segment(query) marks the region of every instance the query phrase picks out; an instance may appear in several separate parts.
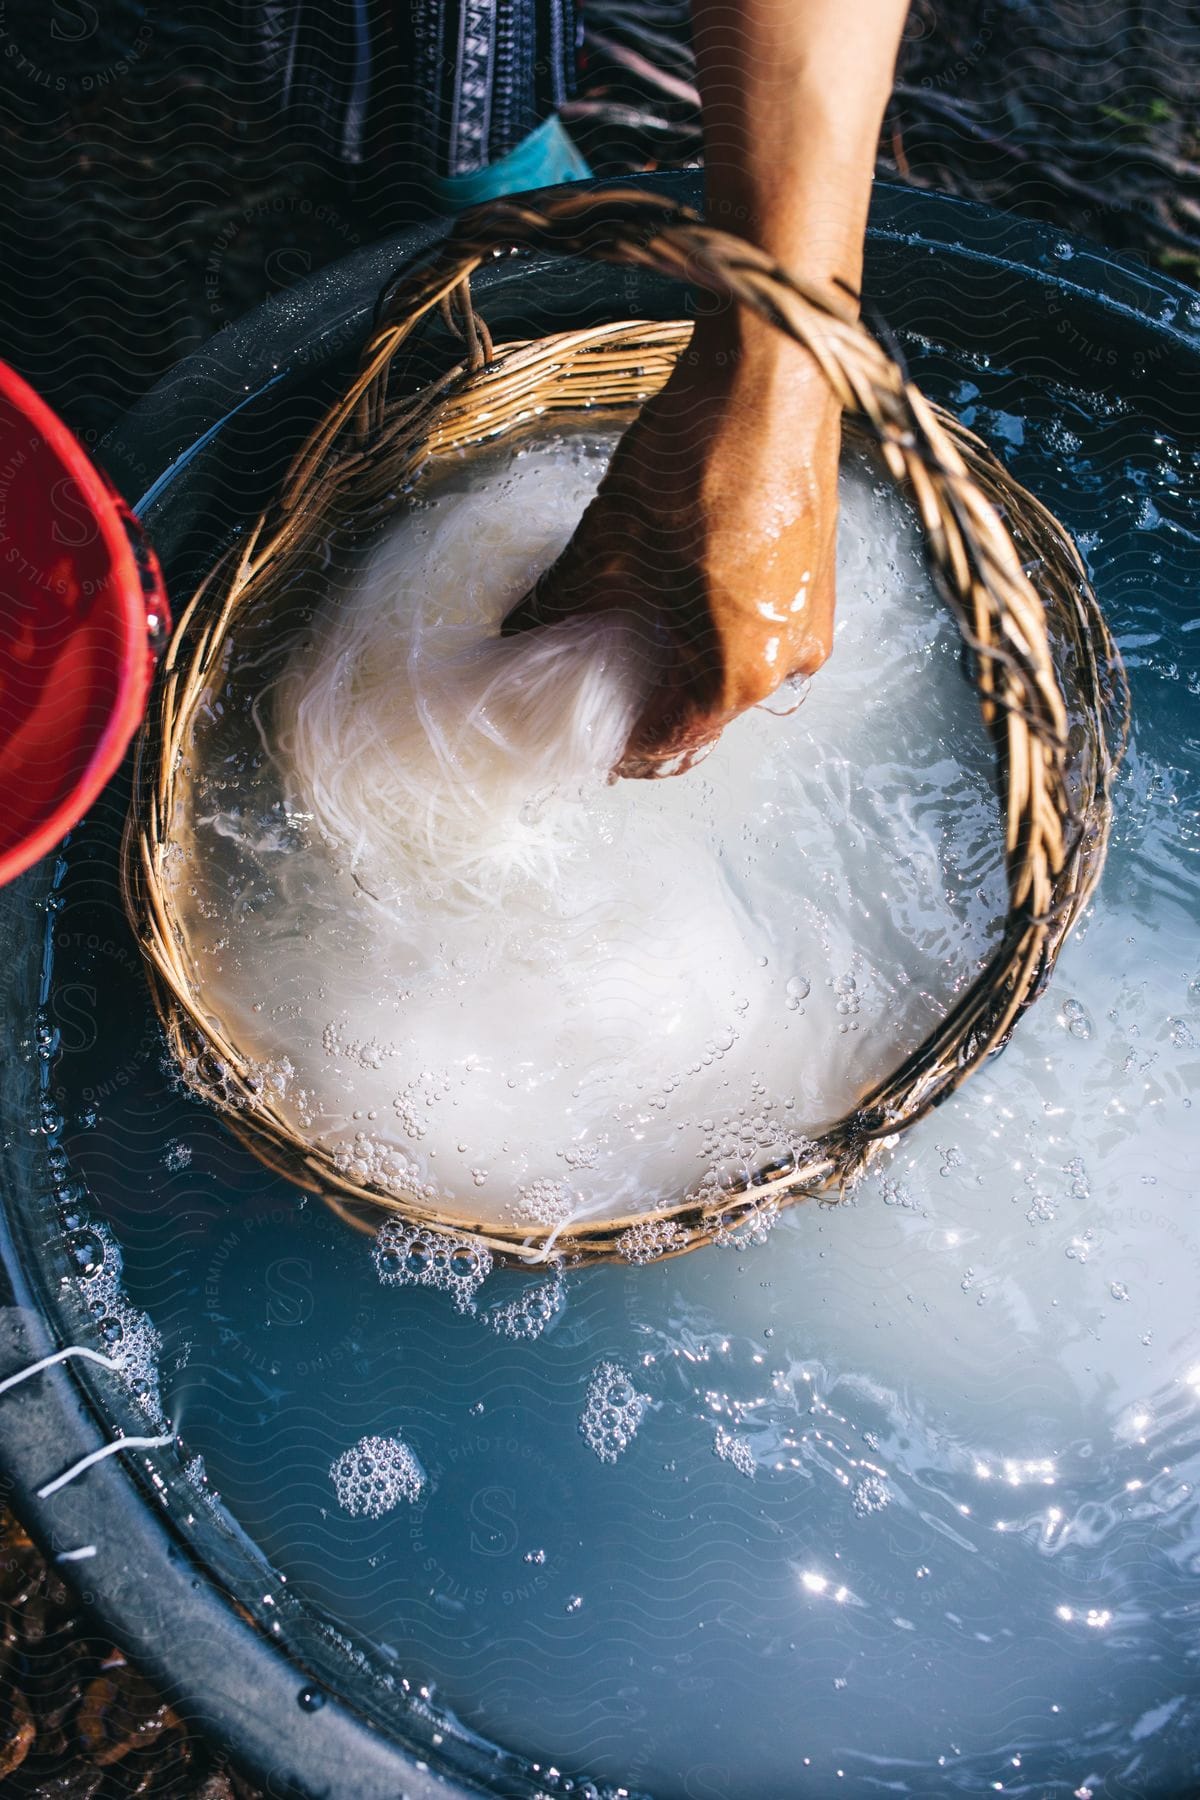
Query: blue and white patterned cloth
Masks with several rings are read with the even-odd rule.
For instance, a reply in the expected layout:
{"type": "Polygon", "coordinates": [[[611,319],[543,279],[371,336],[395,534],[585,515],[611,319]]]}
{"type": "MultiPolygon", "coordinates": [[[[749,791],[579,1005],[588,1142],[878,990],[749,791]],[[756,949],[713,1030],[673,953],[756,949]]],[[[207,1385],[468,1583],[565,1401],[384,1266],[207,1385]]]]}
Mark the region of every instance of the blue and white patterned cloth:
{"type": "Polygon", "coordinates": [[[531,186],[588,172],[553,115],[574,90],[581,25],[576,0],[396,0],[392,7],[394,43],[409,153],[445,197],[472,201],[514,186],[531,186]],[[523,149],[527,167],[514,167],[506,184],[502,166],[523,149]],[[491,181],[479,180],[484,169],[492,171],[491,181]]]}
{"type": "Polygon", "coordinates": [[[504,193],[587,175],[590,170],[557,119],[557,109],[574,94],[582,29],[580,0],[236,0],[253,44],[256,69],[266,74],[282,116],[306,148],[348,170],[381,161],[413,199],[443,210],[504,193]]]}

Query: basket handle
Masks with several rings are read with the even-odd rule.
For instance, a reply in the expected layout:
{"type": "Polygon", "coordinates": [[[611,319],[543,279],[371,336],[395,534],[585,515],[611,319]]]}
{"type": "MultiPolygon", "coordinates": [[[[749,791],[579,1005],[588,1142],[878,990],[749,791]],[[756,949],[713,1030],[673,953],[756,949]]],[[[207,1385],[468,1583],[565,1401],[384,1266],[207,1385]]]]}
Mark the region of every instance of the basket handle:
{"type": "Polygon", "coordinates": [[[813,355],[844,411],[860,419],[876,440],[892,479],[908,484],[925,529],[928,558],[969,649],[985,723],[995,741],[1004,814],[1011,922],[1045,921],[1053,905],[1053,887],[1076,827],[1068,775],[1068,712],[1053,660],[1044,604],[1026,576],[1013,540],[925,396],[857,317],[857,307],[846,294],[806,281],[752,244],[707,224],[692,210],[630,185],[500,199],[462,213],[447,238],[388,282],[382,293],[357,377],[306,445],[285,486],[296,489],[348,431],[365,443],[382,416],[392,360],[403,341],[437,307],[466,342],[464,377],[481,371],[491,355],[491,337],[471,302],[470,277],[486,260],[512,250],[574,255],[637,268],[696,285],[755,312],[813,355]]]}

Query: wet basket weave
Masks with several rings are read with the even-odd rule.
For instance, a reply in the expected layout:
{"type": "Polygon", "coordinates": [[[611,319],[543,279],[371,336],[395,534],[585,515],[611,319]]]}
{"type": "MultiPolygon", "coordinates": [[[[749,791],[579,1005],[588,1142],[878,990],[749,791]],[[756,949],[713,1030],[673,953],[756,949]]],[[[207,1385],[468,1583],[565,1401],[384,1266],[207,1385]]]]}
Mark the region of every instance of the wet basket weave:
{"type": "Polygon", "coordinates": [[[473,1237],[494,1253],[534,1261],[549,1248],[570,1258],[675,1254],[717,1238],[745,1241],[783,1204],[814,1193],[841,1194],[881,1147],[947,1097],[985,1058],[999,1050],[1048,978],[1065,937],[1097,882],[1107,844],[1111,780],[1123,746],[1128,704],[1123,670],[1076,551],[1063,526],[996,463],[979,441],[921,395],[841,296],[807,287],[758,251],[655,196],[625,188],[496,203],[464,215],[447,241],[385,289],[357,375],[298,452],[273,503],[210,572],[185,613],[167,656],[140,749],[125,852],[126,895],[172,1050],[187,1079],[271,1165],[362,1223],[386,1209],[432,1230],[473,1237]],[[672,275],[754,309],[812,351],[844,408],[848,427],[875,440],[890,476],[907,487],[924,524],[928,560],[964,637],[965,665],[995,750],[1009,901],[1003,936],[985,969],[917,1049],[803,1153],[636,1217],[578,1221],[558,1229],[483,1224],[468,1208],[414,1202],[340,1172],[329,1150],[300,1136],[245,1055],[216,1028],[189,973],[190,950],[171,903],[165,866],[194,720],[220,676],[230,636],[252,602],[261,607],[331,535],[377,525],[397,492],[424,464],[586,407],[623,416],[664,383],[691,329],[686,323],[618,322],[495,347],[470,300],[470,274],[497,251],[573,253],[672,275]],[[394,392],[393,363],[416,329],[438,309],[464,348],[460,360],[413,395],[394,392]]]}

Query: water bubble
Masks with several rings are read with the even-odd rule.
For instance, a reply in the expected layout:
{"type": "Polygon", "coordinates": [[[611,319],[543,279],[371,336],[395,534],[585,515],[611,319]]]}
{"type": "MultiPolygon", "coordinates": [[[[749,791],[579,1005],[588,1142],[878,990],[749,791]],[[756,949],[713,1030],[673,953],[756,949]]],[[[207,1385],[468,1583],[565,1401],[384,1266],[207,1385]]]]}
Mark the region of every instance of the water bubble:
{"type": "Polygon", "coordinates": [[[147,1314],[132,1307],[121,1287],[122,1258],[119,1246],[106,1226],[96,1226],[73,1232],[66,1242],[82,1300],[96,1323],[96,1331],[107,1352],[119,1358],[122,1377],[140,1408],[157,1424],[163,1423],[156,1365],[163,1341],[147,1314]]]}
{"type": "Polygon", "coordinates": [[[351,1517],[380,1518],[404,1501],[414,1503],[422,1496],[426,1483],[425,1474],[414,1454],[400,1437],[366,1436],[334,1460],[328,1471],[339,1503],[351,1517]]]}
{"type": "Polygon", "coordinates": [[[1030,1224],[1046,1223],[1054,1220],[1057,1215],[1052,1196],[1035,1189],[1025,1217],[1030,1224]]]}
{"type": "Polygon", "coordinates": [[[599,1156],[601,1146],[598,1141],[592,1140],[577,1143],[567,1147],[559,1153],[569,1169],[576,1170],[589,1169],[595,1166],[599,1156]]]}
{"type": "Polygon", "coordinates": [[[516,1298],[483,1314],[483,1322],[499,1335],[521,1340],[533,1341],[540,1337],[561,1311],[565,1303],[565,1284],[556,1272],[548,1279],[526,1288],[516,1298]]]}
{"type": "Polygon", "coordinates": [[[616,1240],[615,1249],[623,1259],[636,1265],[645,1265],[673,1251],[686,1248],[688,1234],[673,1220],[646,1219],[627,1229],[616,1240]]]}
{"type": "Polygon", "coordinates": [[[1090,1017],[1081,1003],[1072,997],[1063,1001],[1059,1020],[1071,1034],[1078,1039],[1085,1041],[1092,1037],[1093,1027],[1090,1017]]]}
{"type": "Polygon", "coordinates": [[[731,1433],[723,1427],[718,1427],[713,1444],[713,1454],[723,1461],[727,1461],[744,1477],[753,1478],[756,1472],[756,1464],[752,1447],[748,1438],[731,1433]]]}
{"type": "Polygon", "coordinates": [[[843,1017],[849,1017],[857,1014],[860,1010],[861,1002],[854,975],[846,974],[835,979],[832,984],[835,995],[837,995],[836,1012],[843,1017]]]}
{"type": "Polygon", "coordinates": [[[397,1198],[427,1204],[435,1202],[438,1196],[435,1187],[426,1180],[404,1151],[360,1131],[350,1140],[335,1144],[331,1148],[336,1168],[357,1183],[375,1187],[397,1198]]]}
{"type": "Polygon", "coordinates": [[[1178,1048],[1191,1049],[1196,1047],[1196,1039],[1191,1029],[1184,1020],[1177,1018],[1171,1018],[1167,1020],[1171,1043],[1178,1048]]]}
{"type": "Polygon", "coordinates": [[[636,1436],[649,1399],[637,1390],[627,1371],[619,1365],[605,1361],[597,1367],[590,1380],[584,1408],[579,1420],[579,1431],[600,1462],[615,1463],[636,1436]]]}
{"type": "Polygon", "coordinates": [[[570,1597],[566,1604],[564,1609],[567,1614],[573,1614],[579,1611],[583,1605],[583,1597],[579,1595],[575,1595],[570,1597]]]}
{"type": "Polygon", "coordinates": [[[1082,447],[1082,438],[1076,433],[1068,429],[1061,420],[1056,419],[1044,431],[1044,441],[1048,447],[1062,456],[1071,457],[1076,455],[1082,447]]]}
{"type": "Polygon", "coordinates": [[[73,1233],[67,1241],[66,1250],[75,1274],[89,1279],[98,1275],[104,1266],[105,1256],[105,1245],[99,1234],[89,1230],[81,1230],[73,1233]]]}
{"type": "Polygon", "coordinates": [[[765,1243],[778,1219],[779,1209],[777,1201],[750,1201],[727,1209],[719,1215],[712,1242],[718,1247],[739,1250],[760,1246],[765,1243]]]}
{"type": "Polygon", "coordinates": [[[538,1566],[544,1565],[546,1561],[546,1553],[544,1549],[540,1548],[528,1551],[524,1554],[523,1561],[527,1564],[538,1566]]]}
{"type": "Polygon", "coordinates": [[[884,1177],[880,1183],[880,1191],[885,1205],[912,1210],[917,1209],[918,1203],[908,1188],[901,1182],[891,1177],[884,1177]]]}
{"type": "Polygon", "coordinates": [[[853,1492],[852,1503],[854,1513],[861,1518],[883,1510],[890,1503],[891,1495],[885,1478],[874,1474],[865,1477],[858,1482],[853,1492]]]}
{"type": "Polygon", "coordinates": [[[785,1003],[788,1010],[798,1011],[811,992],[811,982],[805,975],[792,975],[785,984],[785,1003]]]}
{"type": "Polygon", "coordinates": [[[935,1145],[936,1150],[943,1160],[938,1173],[943,1177],[950,1175],[956,1168],[961,1167],[964,1161],[963,1155],[959,1147],[955,1145],[947,1146],[935,1145]]]}
{"type": "Polygon", "coordinates": [[[1129,1291],[1125,1284],[1119,1281],[1115,1281],[1110,1284],[1110,1294],[1113,1299],[1117,1301],[1127,1301],[1129,1298],[1129,1291]]]}
{"type": "Polygon", "coordinates": [[[304,1711],[313,1712],[320,1710],[326,1704],[326,1695],[321,1689],[313,1687],[304,1687],[297,1695],[298,1704],[304,1711]]]}
{"type": "Polygon", "coordinates": [[[64,1124],[63,1114],[50,1102],[44,1102],[41,1108],[38,1129],[42,1134],[48,1137],[55,1137],[62,1131],[64,1124]]]}
{"type": "Polygon", "coordinates": [[[486,1246],[473,1240],[457,1238],[398,1220],[387,1220],[378,1232],[372,1254],[378,1277],[383,1285],[409,1285],[433,1287],[450,1293],[458,1312],[474,1311],[475,1296],[492,1269],[493,1258],[486,1246]]]}
{"type": "Polygon", "coordinates": [[[758,709],[782,717],[790,716],[802,705],[810,689],[811,682],[809,677],[797,674],[786,678],[773,693],[757,703],[758,709]]]}
{"type": "MultiPolygon", "coordinates": [[[[393,1105],[402,1129],[411,1139],[418,1140],[424,1137],[429,1127],[428,1111],[451,1090],[451,1079],[448,1073],[436,1074],[427,1070],[417,1076],[395,1095],[393,1105]]],[[[373,1044],[358,1047],[362,1054],[372,1053],[379,1058],[366,1066],[379,1067],[383,1056],[393,1053],[391,1046],[381,1047],[373,1044]]]]}
{"type": "Polygon", "coordinates": [[[1090,1197],[1090,1188],[1086,1171],[1082,1158],[1076,1156],[1064,1168],[1063,1172],[1071,1176],[1070,1193],[1073,1198],[1085,1199],[1090,1197]]]}
{"type": "MultiPolygon", "coordinates": [[[[570,1192],[565,1182],[547,1177],[539,1177],[518,1187],[516,1204],[512,1210],[518,1220],[536,1223],[552,1228],[566,1222],[570,1215],[572,1204],[570,1192]]],[[[563,1152],[569,1166],[578,1166],[570,1159],[577,1152],[563,1152]]]]}

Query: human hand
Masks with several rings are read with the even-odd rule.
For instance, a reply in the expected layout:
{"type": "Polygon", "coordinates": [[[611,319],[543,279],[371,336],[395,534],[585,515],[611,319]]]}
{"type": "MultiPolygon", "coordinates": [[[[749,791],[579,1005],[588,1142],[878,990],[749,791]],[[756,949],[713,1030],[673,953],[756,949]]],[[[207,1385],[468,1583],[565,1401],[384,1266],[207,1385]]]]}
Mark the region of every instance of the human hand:
{"type": "Polygon", "coordinates": [[[608,609],[630,614],[643,630],[654,684],[616,773],[640,777],[686,768],[735,716],[769,696],[788,676],[815,672],[830,651],[833,629],[840,409],[811,355],[758,319],[722,315],[700,323],[665,387],[649,401],[619,443],[608,472],[566,550],[504,622],[506,634],[608,609]]]}

